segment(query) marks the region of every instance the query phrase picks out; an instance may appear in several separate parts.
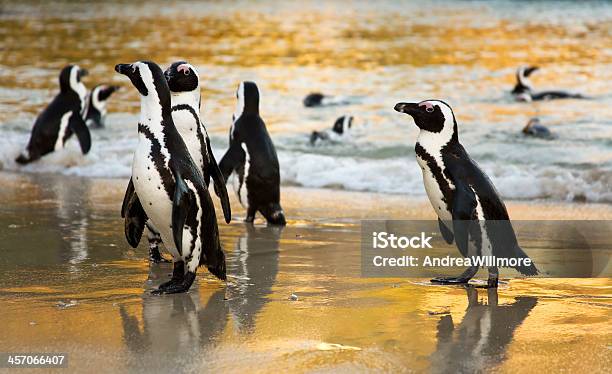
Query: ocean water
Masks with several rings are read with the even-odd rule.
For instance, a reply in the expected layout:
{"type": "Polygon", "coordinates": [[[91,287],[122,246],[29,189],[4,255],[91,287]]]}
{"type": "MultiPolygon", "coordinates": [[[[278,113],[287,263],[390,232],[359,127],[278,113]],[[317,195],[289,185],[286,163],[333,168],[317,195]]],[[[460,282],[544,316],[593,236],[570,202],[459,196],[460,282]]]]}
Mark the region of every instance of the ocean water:
{"type": "Polygon", "coordinates": [[[194,2],[65,2],[53,3],[26,2],[0,2],[0,168],[10,172],[67,174],[99,178],[128,178],[137,141],[138,94],[125,78],[113,72],[114,64],[150,58],[164,67],[181,58],[197,66],[202,82],[203,114],[218,161],[227,147],[237,84],[242,80],[255,80],[261,91],[261,114],[277,147],[283,185],[415,195],[424,195],[421,174],[414,157],[414,145],[418,131],[410,117],[392,111],[396,102],[438,98],[452,105],[459,125],[459,138],[473,158],[486,172],[505,199],[612,202],[612,40],[612,4],[604,2],[504,2],[364,2],[194,2]],[[57,76],[62,66],[75,62],[91,71],[84,84],[113,83],[123,88],[110,99],[106,130],[93,131],[92,152],[83,158],[74,139],[64,149],[23,168],[13,161],[27,143],[35,117],[57,92],[57,76]],[[535,103],[515,103],[509,95],[517,65],[534,64],[542,68],[531,77],[536,90],[561,88],[589,95],[590,100],[563,100],[535,103]],[[312,130],[330,129],[337,117],[348,114],[356,118],[349,136],[340,143],[310,146],[307,141],[312,130]],[[520,131],[529,119],[537,116],[557,136],[553,141],[524,137],[520,131]],[[335,96],[346,104],[319,108],[303,108],[302,98],[316,91],[335,96]]]}

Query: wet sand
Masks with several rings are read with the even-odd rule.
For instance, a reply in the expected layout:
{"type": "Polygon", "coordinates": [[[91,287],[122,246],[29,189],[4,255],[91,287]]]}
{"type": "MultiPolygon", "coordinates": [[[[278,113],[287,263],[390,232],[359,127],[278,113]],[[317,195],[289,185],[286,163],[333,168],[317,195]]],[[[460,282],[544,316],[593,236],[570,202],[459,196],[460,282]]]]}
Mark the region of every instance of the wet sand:
{"type": "MultiPolygon", "coordinates": [[[[471,288],[430,286],[426,279],[372,279],[360,277],[360,218],[430,219],[434,216],[426,200],[402,196],[284,187],[283,205],[290,222],[285,229],[266,228],[260,220],[254,227],[241,223],[244,212],[233,198],[234,220],[230,225],[220,224],[221,240],[228,256],[228,283],[221,283],[201,269],[196,283],[188,294],[154,297],[148,293],[170,274],[170,264],[148,266],[145,243],[133,251],[123,237],[123,223],[118,214],[126,182],[119,179],[86,179],[62,176],[0,173],[0,219],[0,300],[4,322],[0,342],[0,352],[68,352],[71,371],[115,371],[156,372],[238,371],[351,372],[357,371],[440,372],[609,372],[612,367],[610,344],[612,340],[610,279],[514,279],[501,285],[498,291],[471,288]]],[[[508,202],[512,219],[612,219],[612,208],[608,205],[523,202],[508,202]]]]}

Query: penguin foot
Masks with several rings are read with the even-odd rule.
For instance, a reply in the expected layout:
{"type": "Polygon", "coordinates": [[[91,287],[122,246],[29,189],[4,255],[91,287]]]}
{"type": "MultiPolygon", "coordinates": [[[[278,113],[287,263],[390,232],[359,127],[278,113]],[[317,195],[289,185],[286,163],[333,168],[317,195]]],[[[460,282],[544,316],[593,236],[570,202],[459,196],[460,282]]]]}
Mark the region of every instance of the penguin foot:
{"type": "Polygon", "coordinates": [[[183,293],[188,291],[195,280],[196,274],[191,272],[187,272],[182,281],[177,281],[174,277],[172,280],[161,285],[155,290],[151,292],[153,295],[172,294],[179,293],[183,293]]]}
{"type": "Polygon", "coordinates": [[[440,284],[447,284],[451,285],[460,284],[467,284],[470,278],[460,277],[437,277],[430,280],[431,283],[440,284]]]}
{"type": "Polygon", "coordinates": [[[155,264],[162,263],[170,263],[171,261],[163,257],[157,248],[150,248],[149,251],[149,261],[152,263],[157,263],[155,264]]]}

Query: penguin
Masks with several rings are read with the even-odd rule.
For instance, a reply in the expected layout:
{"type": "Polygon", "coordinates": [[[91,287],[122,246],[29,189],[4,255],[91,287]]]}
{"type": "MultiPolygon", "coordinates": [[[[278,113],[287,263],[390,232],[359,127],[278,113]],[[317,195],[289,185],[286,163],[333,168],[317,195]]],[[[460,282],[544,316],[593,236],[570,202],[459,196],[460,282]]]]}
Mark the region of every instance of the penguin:
{"type": "Polygon", "coordinates": [[[555,135],[552,134],[548,128],[540,124],[539,118],[531,118],[523,129],[522,132],[525,136],[529,136],[536,137],[544,139],[554,139],[555,135]]]}
{"type": "Polygon", "coordinates": [[[317,107],[339,105],[344,105],[349,104],[349,100],[346,98],[327,95],[318,92],[314,92],[307,95],[303,100],[303,105],[308,108],[317,107]]]}
{"type": "Polygon", "coordinates": [[[303,105],[306,107],[311,107],[322,106],[323,104],[323,100],[326,96],[318,92],[314,92],[316,93],[311,93],[306,96],[303,100],[303,105]]]}
{"type": "Polygon", "coordinates": [[[87,154],[91,147],[91,138],[90,133],[81,115],[84,107],[87,90],[81,80],[88,72],[77,65],[68,65],[62,69],[59,77],[60,91],[46,108],[40,114],[35,121],[28,144],[24,152],[17,157],[15,161],[20,164],[26,164],[38,160],[43,156],[64,147],[67,141],[73,133],[77,136],[83,154],[87,154]]]}
{"type": "Polygon", "coordinates": [[[326,131],[313,131],[310,137],[310,144],[315,145],[319,141],[337,141],[341,140],[343,135],[346,135],[352,126],[354,118],[353,116],[345,115],[338,118],[335,122],[330,132],[326,131]]]}
{"type": "Polygon", "coordinates": [[[562,91],[550,91],[534,92],[529,77],[533,72],[537,71],[540,68],[536,66],[521,66],[517,69],[516,76],[517,82],[512,91],[511,92],[516,101],[526,102],[559,99],[574,98],[581,99],[585,98],[583,95],[579,94],[562,91]]]}
{"type": "Polygon", "coordinates": [[[264,122],[259,114],[259,91],[255,82],[245,81],[240,83],[237,92],[237,108],[233,118],[233,124],[230,130],[229,148],[221,160],[219,166],[225,181],[235,171],[237,175],[235,186],[236,193],[240,202],[247,211],[246,222],[253,222],[256,212],[259,211],[266,219],[269,224],[278,225],[286,225],[285,216],[280,204],[280,178],[279,163],[274,145],[268,133],[264,122]]]}
{"type": "MultiPolygon", "coordinates": [[[[200,118],[200,110],[201,100],[198,70],[184,61],[177,61],[170,65],[164,74],[171,92],[172,118],[179,133],[186,145],[190,155],[198,167],[204,178],[208,187],[211,178],[213,179],[215,191],[220,199],[226,223],[231,222],[231,209],[225,183],[213,154],[206,128],[200,118]]],[[[148,230],[149,254],[150,261],[157,263],[166,261],[159,252],[159,245],[162,241],[159,232],[149,220],[146,225],[148,230]]]]}
{"type": "MultiPolygon", "coordinates": [[[[504,203],[489,178],[470,157],[459,141],[457,124],[452,108],[446,103],[440,100],[427,100],[419,103],[398,103],[394,109],[398,112],[410,115],[420,129],[415,148],[417,161],[422,171],[425,189],[431,204],[438,217],[439,228],[445,241],[451,245],[454,241],[463,257],[482,256],[494,256],[498,258],[529,258],[519,245],[504,203]]],[[[435,278],[431,282],[442,284],[456,284],[467,283],[478,271],[478,266],[471,266],[459,277],[435,278]]],[[[498,267],[488,267],[488,287],[495,288],[498,284],[498,267]]],[[[531,276],[539,274],[537,268],[531,263],[515,267],[521,274],[531,276]]]]}
{"type": "Polygon", "coordinates": [[[87,97],[87,104],[83,113],[83,117],[88,127],[92,129],[97,129],[105,127],[105,119],[107,111],[106,105],[108,100],[113,93],[119,89],[119,86],[107,85],[96,85],[91,91],[87,97]]]}
{"type": "Polygon", "coordinates": [[[196,276],[197,267],[205,264],[209,271],[219,279],[226,280],[225,255],[221,247],[214,206],[203,176],[190,154],[173,121],[171,109],[171,93],[163,72],[158,65],[150,61],[140,61],[130,64],[117,64],[115,70],[129,78],[141,96],[141,110],[138,128],[139,139],[132,166],[132,177],[128,186],[122,209],[125,213],[125,232],[128,243],[133,246],[137,246],[149,218],[158,230],[164,244],[173,257],[173,272],[171,280],[160,285],[153,293],[158,294],[180,293],[188,291],[196,276]]]}

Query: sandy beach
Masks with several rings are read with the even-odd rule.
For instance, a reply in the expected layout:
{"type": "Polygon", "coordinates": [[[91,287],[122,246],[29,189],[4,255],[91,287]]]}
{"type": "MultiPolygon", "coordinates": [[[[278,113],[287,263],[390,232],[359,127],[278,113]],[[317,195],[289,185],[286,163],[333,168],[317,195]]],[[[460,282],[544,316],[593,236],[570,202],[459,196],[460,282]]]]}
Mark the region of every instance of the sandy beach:
{"type": "MultiPolygon", "coordinates": [[[[123,223],[118,214],[125,181],[45,175],[2,174],[0,178],[4,189],[0,192],[2,258],[0,265],[4,327],[0,352],[68,352],[70,369],[83,372],[95,367],[110,371],[231,371],[248,370],[258,372],[290,369],[295,372],[414,371],[448,372],[460,367],[464,371],[532,372],[536,371],[605,372],[610,366],[610,279],[515,279],[502,283],[498,291],[473,288],[431,286],[426,279],[373,279],[360,277],[359,227],[361,218],[432,219],[426,201],[402,196],[284,187],[283,202],[290,223],[285,229],[269,228],[256,221],[254,228],[241,222],[244,213],[233,199],[234,220],[230,225],[220,224],[221,240],[228,257],[228,283],[219,282],[201,268],[197,282],[187,294],[154,297],[148,292],[166,278],[171,270],[168,264],[148,266],[146,244],[133,251],[123,237],[123,223]]],[[[612,212],[610,205],[508,202],[510,213],[514,219],[610,219],[612,212]]]]}

